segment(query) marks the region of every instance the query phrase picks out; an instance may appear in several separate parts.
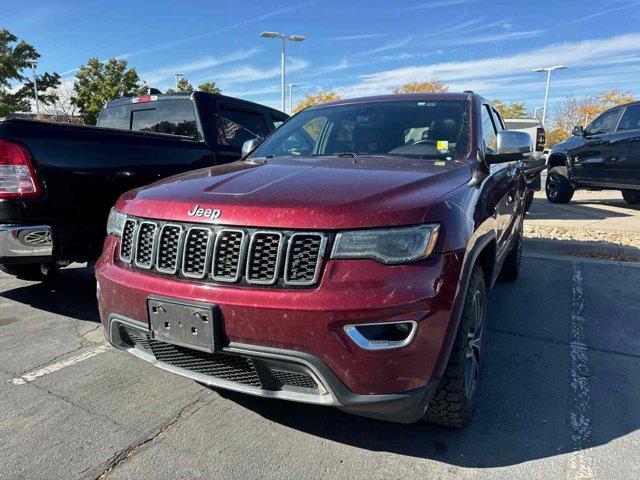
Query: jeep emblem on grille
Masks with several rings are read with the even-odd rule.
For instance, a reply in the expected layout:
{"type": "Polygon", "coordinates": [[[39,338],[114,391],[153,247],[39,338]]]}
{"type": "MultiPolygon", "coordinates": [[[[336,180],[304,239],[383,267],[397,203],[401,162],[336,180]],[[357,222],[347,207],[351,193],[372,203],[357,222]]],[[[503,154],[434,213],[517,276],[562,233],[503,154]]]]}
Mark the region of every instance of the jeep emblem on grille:
{"type": "Polygon", "coordinates": [[[216,221],[221,215],[221,210],[217,209],[205,209],[196,204],[191,211],[190,209],[187,213],[188,216],[193,217],[202,217],[209,218],[213,221],[216,221]]]}

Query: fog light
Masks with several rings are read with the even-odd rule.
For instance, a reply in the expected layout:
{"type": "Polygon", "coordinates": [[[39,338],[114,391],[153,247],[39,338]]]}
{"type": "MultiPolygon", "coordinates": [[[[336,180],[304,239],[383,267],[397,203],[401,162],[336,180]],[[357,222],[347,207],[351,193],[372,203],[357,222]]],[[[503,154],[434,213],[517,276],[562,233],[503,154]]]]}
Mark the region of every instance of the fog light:
{"type": "Polygon", "coordinates": [[[379,350],[400,348],[409,344],[412,340],[417,329],[417,322],[412,320],[411,321],[393,322],[360,324],[358,325],[348,325],[344,327],[344,331],[353,342],[359,347],[366,350],[379,350]]]}

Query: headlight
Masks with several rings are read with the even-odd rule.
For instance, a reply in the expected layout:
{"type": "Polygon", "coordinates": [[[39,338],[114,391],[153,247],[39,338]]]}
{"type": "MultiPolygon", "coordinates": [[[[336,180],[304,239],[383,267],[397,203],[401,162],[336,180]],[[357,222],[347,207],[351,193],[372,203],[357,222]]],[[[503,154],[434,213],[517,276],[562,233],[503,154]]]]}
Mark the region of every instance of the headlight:
{"type": "Polygon", "coordinates": [[[110,211],[108,218],[107,225],[107,234],[114,234],[121,238],[124,225],[126,219],[126,215],[118,211],[114,207],[110,211]]]}
{"type": "Polygon", "coordinates": [[[375,260],[385,264],[402,264],[416,261],[426,258],[432,253],[437,237],[439,226],[434,224],[429,224],[412,227],[348,231],[337,233],[331,257],[337,259],[349,259],[366,258],[375,260]]]}

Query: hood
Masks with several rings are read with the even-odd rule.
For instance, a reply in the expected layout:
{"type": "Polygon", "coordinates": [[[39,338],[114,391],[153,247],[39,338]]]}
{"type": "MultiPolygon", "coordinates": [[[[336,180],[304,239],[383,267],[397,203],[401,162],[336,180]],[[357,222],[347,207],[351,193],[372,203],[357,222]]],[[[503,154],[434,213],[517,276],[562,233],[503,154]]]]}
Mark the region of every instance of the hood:
{"type": "Polygon", "coordinates": [[[178,221],[211,222],[227,225],[278,228],[329,229],[418,224],[423,221],[428,208],[436,199],[471,179],[471,168],[468,162],[440,162],[381,156],[352,158],[320,157],[303,158],[293,157],[239,162],[195,171],[169,178],[142,189],[132,191],[122,196],[117,205],[118,210],[136,216],[178,221]],[[205,210],[219,210],[219,218],[213,215],[205,210]]]}

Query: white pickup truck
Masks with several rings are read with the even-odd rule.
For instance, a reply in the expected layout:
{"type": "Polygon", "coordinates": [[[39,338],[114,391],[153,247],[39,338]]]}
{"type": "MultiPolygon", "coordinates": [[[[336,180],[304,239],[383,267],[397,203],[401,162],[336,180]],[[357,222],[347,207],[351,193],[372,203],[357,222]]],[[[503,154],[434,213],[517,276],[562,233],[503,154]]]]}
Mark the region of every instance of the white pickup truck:
{"type": "Polygon", "coordinates": [[[541,190],[541,183],[540,172],[545,168],[546,159],[544,155],[545,135],[545,130],[540,120],[535,118],[526,118],[522,119],[504,119],[505,124],[507,129],[524,132],[529,135],[535,148],[533,154],[526,162],[525,170],[528,187],[528,192],[525,207],[528,210],[533,199],[533,192],[541,190]]]}

